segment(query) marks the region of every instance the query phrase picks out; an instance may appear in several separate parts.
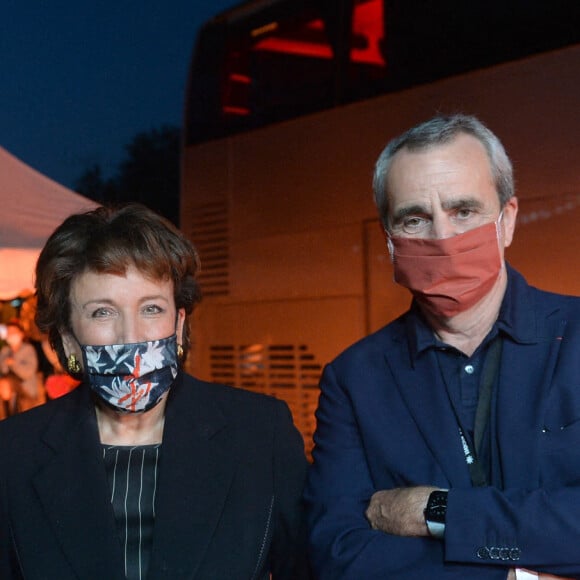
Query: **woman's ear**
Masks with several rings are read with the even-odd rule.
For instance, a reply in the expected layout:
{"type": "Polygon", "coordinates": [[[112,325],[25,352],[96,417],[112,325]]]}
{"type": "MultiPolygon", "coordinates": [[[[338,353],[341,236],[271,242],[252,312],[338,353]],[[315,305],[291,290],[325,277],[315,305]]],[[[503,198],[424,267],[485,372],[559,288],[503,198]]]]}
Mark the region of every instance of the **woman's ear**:
{"type": "Polygon", "coordinates": [[[178,346],[183,344],[183,330],[186,317],[185,308],[180,308],[177,312],[176,333],[178,346]]]}
{"type": "Polygon", "coordinates": [[[80,346],[75,338],[69,333],[64,332],[60,333],[61,339],[63,346],[64,351],[67,358],[73,353],[77,358],[82,359],[82,354],[80,346]]]}

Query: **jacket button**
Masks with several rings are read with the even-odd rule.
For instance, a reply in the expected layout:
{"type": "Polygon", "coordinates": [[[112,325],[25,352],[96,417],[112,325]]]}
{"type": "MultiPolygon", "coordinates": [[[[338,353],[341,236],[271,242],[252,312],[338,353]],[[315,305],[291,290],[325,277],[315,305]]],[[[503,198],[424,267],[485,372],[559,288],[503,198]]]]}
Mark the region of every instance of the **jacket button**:
{"type": "Polygon", "coordinates": [[[478,558],[485,560],[489,559],[490,557],[490,553],[488,548],[484,546],[479,548],[478,549],[476,553],[478,558]]]}
{"type": "Polygon", "coordinates": [[[518,548],[513,548],[511,549],[510,550],[510,559],[513,561],[517,561],[520,559],[521,553],[520,549],[518,548]]]}

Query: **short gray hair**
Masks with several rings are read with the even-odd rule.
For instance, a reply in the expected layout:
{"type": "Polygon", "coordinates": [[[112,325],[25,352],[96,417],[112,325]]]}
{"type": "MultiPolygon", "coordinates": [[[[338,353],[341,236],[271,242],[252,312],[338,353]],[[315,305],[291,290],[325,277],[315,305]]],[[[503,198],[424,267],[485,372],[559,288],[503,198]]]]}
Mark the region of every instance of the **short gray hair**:
{"type": "Polygon", "coordinates": [[[461,114],[446,116],[437,116],[412,128],[390,141],[380,155],[375,165],[373,180],[374,198],[384,227],[388,229],[388,198],[387,185],[389,172],[393,158],[397,152],[405,148],[412,151],[426,149],[451,142],[455,138],[462,133],[470,135],[480,141],[485,148],[490,162],[491,170],[499,200],[502,208],[514,194],[514,186],[512,165],[502,144],[496,135],[474,116],[461,114]]]}

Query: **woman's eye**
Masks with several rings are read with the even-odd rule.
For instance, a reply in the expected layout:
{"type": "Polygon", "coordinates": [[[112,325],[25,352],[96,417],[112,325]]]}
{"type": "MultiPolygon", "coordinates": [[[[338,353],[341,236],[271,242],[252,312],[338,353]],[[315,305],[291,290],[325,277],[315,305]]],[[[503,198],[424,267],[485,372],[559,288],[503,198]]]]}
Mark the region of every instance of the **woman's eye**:
{"type": "Polygon", "coordinates": [[[163,310],[163,309],[157,305],[148,305],[144,307],[144,313],[147,314],[158,314],[164,311],[163,310]]]}
{"type": "Polygon", "coordinates": [[[98,308],[93,311],[91,316],[94,318],[103,318],[111,315],[112,314],[110,309],[106,308],[98,308]]]}

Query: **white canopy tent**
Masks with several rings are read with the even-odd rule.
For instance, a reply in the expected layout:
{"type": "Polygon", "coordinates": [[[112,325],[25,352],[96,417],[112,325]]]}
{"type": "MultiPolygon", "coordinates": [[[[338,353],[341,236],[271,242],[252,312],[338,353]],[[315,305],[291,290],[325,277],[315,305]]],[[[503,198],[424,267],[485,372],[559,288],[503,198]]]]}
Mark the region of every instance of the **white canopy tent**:
{"type": "Polygon", "coordinates": [[[6,300],[29,294],[34,285],[34,268],[39,252],[47,239],[53,231],[67,216],[96,207],[96,203],[64,187],[30,167],[0,147],[0,300],[6,300]]]}

